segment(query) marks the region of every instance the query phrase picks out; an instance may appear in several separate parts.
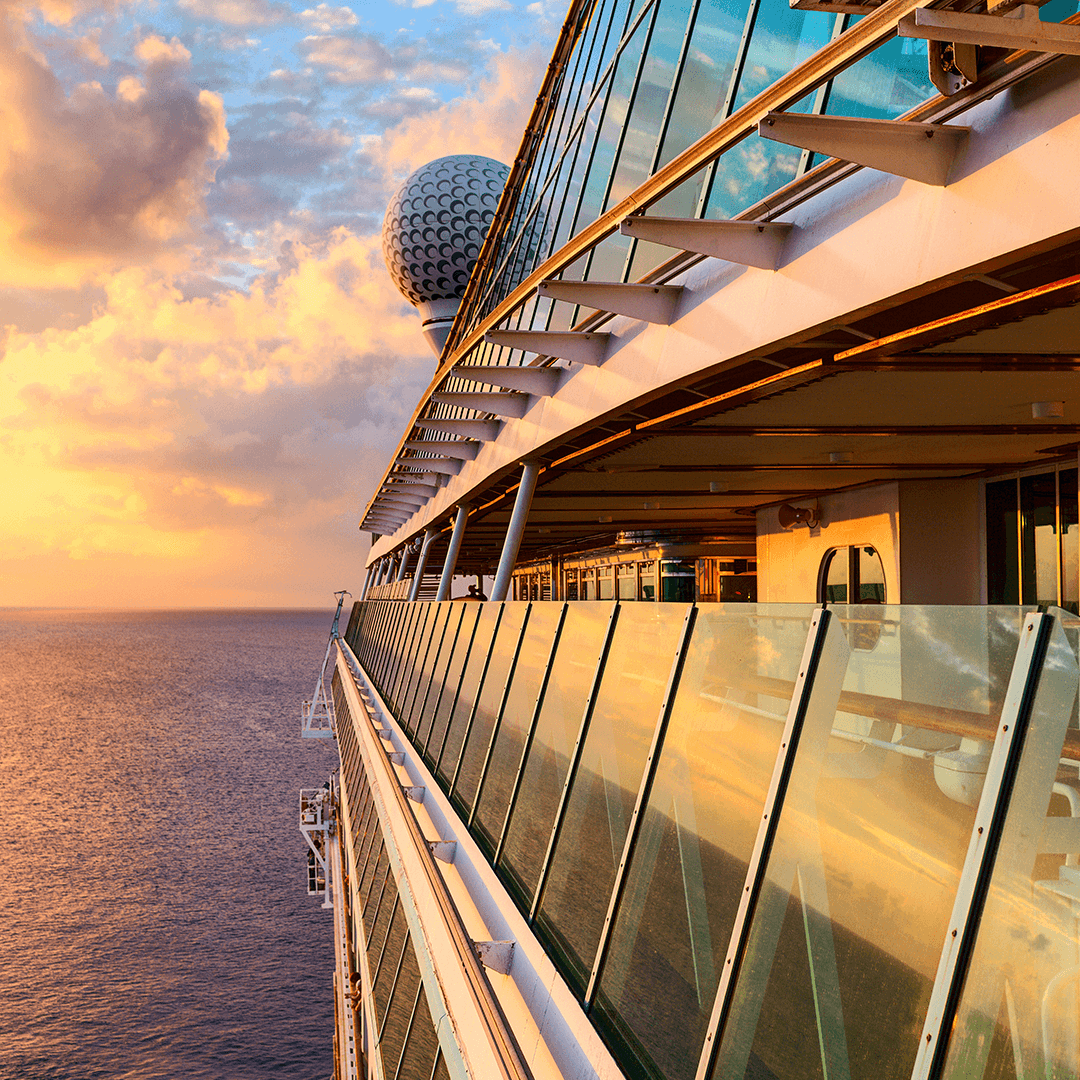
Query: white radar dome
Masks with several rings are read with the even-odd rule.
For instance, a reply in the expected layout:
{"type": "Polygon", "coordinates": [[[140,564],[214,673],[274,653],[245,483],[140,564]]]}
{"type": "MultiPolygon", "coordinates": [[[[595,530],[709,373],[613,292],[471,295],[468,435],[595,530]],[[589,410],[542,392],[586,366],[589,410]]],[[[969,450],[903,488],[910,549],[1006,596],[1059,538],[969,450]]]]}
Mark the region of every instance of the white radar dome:
{"type": "Polygon", "coordinates": [[[387,209],[382,232],[383,253],[389,273],[400,291],[420,310],[424,334],[437,356],[441,353],[510,171],[508,166],[489,158],[472,155],[451,155],[434,160],[413,172],[396,191],[387,209]]]}

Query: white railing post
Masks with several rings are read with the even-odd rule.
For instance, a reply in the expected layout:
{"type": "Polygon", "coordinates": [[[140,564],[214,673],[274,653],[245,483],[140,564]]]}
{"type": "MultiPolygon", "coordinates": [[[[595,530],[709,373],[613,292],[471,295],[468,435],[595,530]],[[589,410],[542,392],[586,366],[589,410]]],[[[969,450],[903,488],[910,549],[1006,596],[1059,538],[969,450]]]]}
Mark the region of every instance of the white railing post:
{"type": "Polygon", "coordinates": [[[463,539],[470,506],[466,504],[461,504],[458,509],[447,553],[444,562],[436,600],[441,601],[449,599],[451,584],[458,556],[463,539]]]}
{"type": "Polygon", "coordinates": [[[503,547],[497,572],[490,599],[494,601],[505,601],[530,509],[539,471],[540,463],[536,461],[525,461],[503,547]]]}
{"type": "Polygon", "coordinates": [[[408,600],[416,601],[421,586],[430,548],[440,531],[437,526],[429,526],[425,532],[416,567],[408,600]]]}

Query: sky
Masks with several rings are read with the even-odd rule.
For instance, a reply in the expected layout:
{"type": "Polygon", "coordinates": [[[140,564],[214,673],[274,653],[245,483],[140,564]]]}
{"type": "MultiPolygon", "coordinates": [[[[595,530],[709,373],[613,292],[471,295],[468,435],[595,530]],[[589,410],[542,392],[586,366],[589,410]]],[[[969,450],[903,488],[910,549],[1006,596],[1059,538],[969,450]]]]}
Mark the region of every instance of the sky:
{"type": "Polygon", "coordinates": [[[512,162],[565,11],[550,0],[354,0],[351,6],[268,0],[0,0],[0,607],[257,607],[330,605],[338,588],[359,592],[368,537],[357,530],[358,518],[435,366],[414,311],[387,278],[379,240],[384,209],[398,184],[414,169],[444,154],[469,152],[512,162]]]}

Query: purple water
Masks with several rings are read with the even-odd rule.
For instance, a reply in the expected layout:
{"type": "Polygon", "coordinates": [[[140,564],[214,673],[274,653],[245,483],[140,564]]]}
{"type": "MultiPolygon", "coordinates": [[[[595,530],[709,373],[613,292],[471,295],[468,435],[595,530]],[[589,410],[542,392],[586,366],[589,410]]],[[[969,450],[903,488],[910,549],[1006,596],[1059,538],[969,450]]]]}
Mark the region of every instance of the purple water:
{"type": "Polygon", "coordinates": [[[299,702],[311,693],[329,634],[330,611],[94,612],[0,610],[0,1076],[1,1080],[326,1079],[332,1070],[331,919],[306,892],[305,847],[296,825],[299,787],[320,785],[337,760],[331,744],[299,738],[299,702]]]}

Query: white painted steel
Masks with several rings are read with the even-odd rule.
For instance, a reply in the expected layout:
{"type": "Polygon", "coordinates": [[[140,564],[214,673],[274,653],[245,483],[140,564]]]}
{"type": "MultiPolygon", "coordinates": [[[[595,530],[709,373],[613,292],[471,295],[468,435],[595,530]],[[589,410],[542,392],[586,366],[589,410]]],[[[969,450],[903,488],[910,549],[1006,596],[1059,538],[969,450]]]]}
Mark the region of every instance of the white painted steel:
{"type": "Polygon", "coordinates": [[[438,589],[436,600],[441,601],[449,599],[451,585],[457,560],[463,540],[470,507],[467,503],[458,507],[453,529],[447,552],[445,557],[438,589]]]}
{"type": "Polygon", "coordinates": [[[422,418],[417,421],[417,426],[424,430],[436,431],[468,438],[472,438],[483,443],[497,438],[502,422],[495,420],[430,418],[422,418]]]}
{"type": "Polygon", "coordinates": [[[519,393],[477,392],[465,392],[459,393],[440,392],[432,395],[432,400],[437,403],[489,413],[508,418],[519,419],[524,416],[528,409],[528,395],[519,393]]]}
{"type": "Polygon", "coordinates": [[[611,335],[605,332],[511,331],[500,330],[486,332],[484,341],[503,347],[522,350],[544,356],[550,356],[588,365],[597,365],[603,363],[611,335]]]}
{"type": "Polygon", "coordinates": [[[421,586],[426,568],[428,556],[431,545],[439,534],[439,528],[429,526],[425,531],[414,574],[413,581],[408,598],[410,602],[416,600],[421,586]]]}
{"type": "MultiPolygon", "coordinates": [[[[1017,110],[1005,94],[984,102],[964,114],[973,132],[946,188],[926,185],[871,171],[860,171],[790,213],[793,225],[780,271],[743,268],[707,259],[683,273],[687,297],[671,327],[615,318],[605,327],[613,333],[604,365],[574,370],[554,398],[536,399],[524,423],[506,423],[478,460],[468,464],[406,526],[411,534],[446,516],[457,502],[483,491],[489,478],[659,386],[691,378],[700,371],[735,365],[810,327],[825,327],[859,320],[859,311],[932,282],[958,282],[1008,252],[1023,249],[1080,228],[1080,201],[1073,197],[1070,178],[1080,173],[1080,80],[1066,79],[1043,85],[1017,110]],[[1002,199],[1002,191],[1024,191],[1023,200],[1002,199]],[[889,259],[875,256],[888,249],[889,259]]],[[[373,544],[373,558],[389,550],[393,541],[382,539],[373,544]]]]}
{"type": "Polygon", "coordinates": [[[1015,18],[920,8],[900,20],[897,29],[898,36],[938,41],[1070,55],[1080,55],[1080,26],[1041,22],[1034,8],[1035,17],[1015,18]]]}
{"type": "Polygon", "coordinates": [[[801,148],[930,185],[942,186],[946,184],[956,156],[969,135],[970,128],[958,126],[793,113],[771,113],[758,124],[760,137],[801,148]]]}
{"type": "Polygon", "coordinates": [[[561,379],[565,373],[565,369],[546,367],[479,365],[458,365],[451,370],[453,375],[486,385],[499,386],[509,390],[521,392],[536,396],[549,396],[555,393],[561,379]]]}
{"type": "Polygon", "coordinates": [[[634,216],[625,220],[620,227],[622,234],[680,250],[695,252],[739,264],[772,270],[779,265],[785,244],[794,226],[786,223],[754,222],[634,216]]]}
{"type": "Polygon", "coordinates": [[[491,594],[491,601],[502,601],[506,598],[531,505],[539,472],[539,463],[535,461],[525,461],[523,465],[521,478],[515,500],[491,594]]]}
{"type": "Polygon", "coordinates": [[[646,322],[665,325],[672,323],[682,290],[680,286],[628,284],[605,282],[585,282],[550,280],[538,284],[537,291],[540,296],[620,315],[646,322]]]}
{"type": "Polygon", "coordinates": [[[472,461],[476,456],[480,445],[474,442],[451,440],[411,440],[404,444],[404,448],[420,451],[425,451],[435,454],[440,454],[450,458],[465,461],[472,461]]]}
{"type": "MultiPolygon", "coordinates": [[[[409,783],[427,788],[423,805],[408,804],[428,842],[455,843],[453,862],[438,872],[472,941],[511,941],[515,942],[509,976],[489,975],[488,983],[519,1046],[534,1080],[561,1080],[569,1077],[591,1080],[623,1080],[623,1074],[573,994],[537,940],[465,826],[344,642],[339,642],[338,667],[348,697],[361,701],[350,673],[355,672],[379,722],[391,731],[394,750],[402,754],[403,766],[396,772],[395,783],[409,783]]],[[[434,963],[452,965],[445,992],[457,1007],[457,958],[442,940],[431,940],[438,952],[417,951],[426,985],[429,971],[434,978],[434,963]]],[[[458,1024],[455,1010],[447,1010],[460,1034],[476,1038],[476,1030],[458,1024]]],[[[410,852],[410,869],[417,870],[422,853],[410,852]]],[[[412,888],[411,876],[408,891],[419,906],[421,890],[412,888]]],[[[430,911],[425,900],[421,910],[426,924],[430,911]]],[[[439,1016],[436,1001],[430,998],[433,1018],[439,1016]]],[[[437,922],[438,912],[432,912],[432,923],[437,922]]]]}

